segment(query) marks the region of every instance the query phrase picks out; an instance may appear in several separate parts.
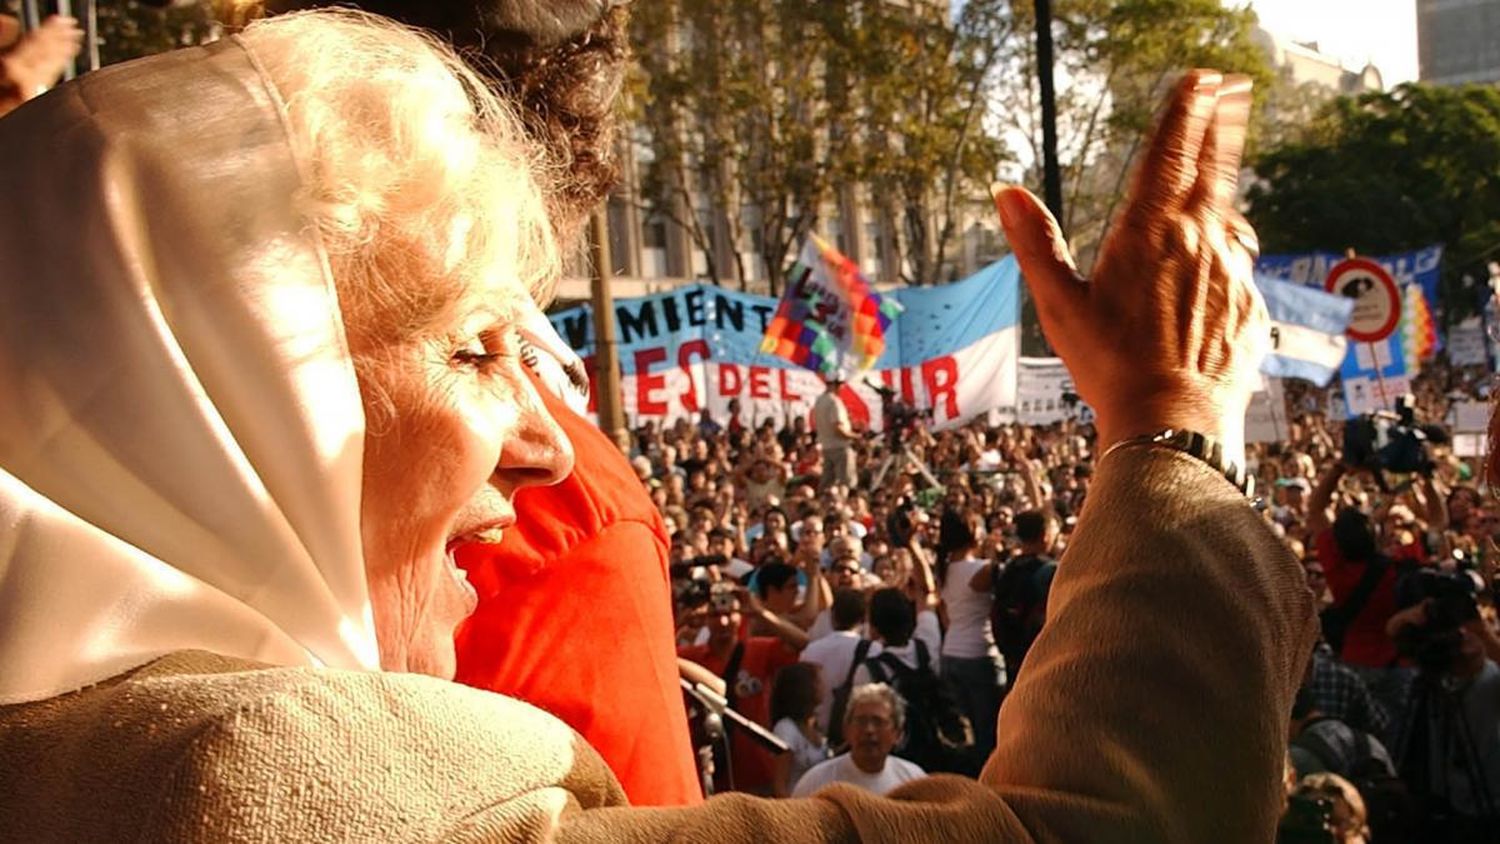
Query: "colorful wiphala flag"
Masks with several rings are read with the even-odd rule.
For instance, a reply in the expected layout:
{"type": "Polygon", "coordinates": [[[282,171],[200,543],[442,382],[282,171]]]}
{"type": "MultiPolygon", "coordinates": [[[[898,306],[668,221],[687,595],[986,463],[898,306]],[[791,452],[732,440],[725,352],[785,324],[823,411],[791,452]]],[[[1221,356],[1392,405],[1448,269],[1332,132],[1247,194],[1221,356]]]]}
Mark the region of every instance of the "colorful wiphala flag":
{"type": "Polygon", "coordinates": [[[1420,369],[1420,364],[1430,360],[1437,347],[1436,329],[1426,298],[1420,285],[1412,284],[1405,287],[1403,313],[1398,337],[1402,343],[1409,370],[1414,374],[1420,369]]]}
{"type": "Polygon", "coordinates": [[[853,261],[816,235],[812,235],[803,247],[789,277],[784,296],[768,326],[760,351],[774,354],[804,368],[817,371],[826,376],[839,373],[847,376],[870,368],[885,350],[885,331],[902,308],[895,299],[875,292],[853,261]]]}

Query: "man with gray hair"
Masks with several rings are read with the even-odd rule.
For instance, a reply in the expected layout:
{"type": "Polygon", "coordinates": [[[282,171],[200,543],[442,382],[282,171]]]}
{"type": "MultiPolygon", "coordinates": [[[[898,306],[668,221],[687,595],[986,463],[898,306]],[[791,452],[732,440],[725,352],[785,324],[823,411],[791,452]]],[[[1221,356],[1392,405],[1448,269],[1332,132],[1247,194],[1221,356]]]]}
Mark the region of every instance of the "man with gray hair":
{"type": "Polygon", "coordinates": [[[890,754],[901,738],[905,722],[905,702],[891,687],[883,683],[868,683],[857,687],[851,692],[844,719],[844,735],[849,742],[848,752],[818,764],[808,770],[798,782],[792,796],[805,798],[833,782],[846,783],[881,796],[905,783],[927,775],[920,766],[890,754]]]}

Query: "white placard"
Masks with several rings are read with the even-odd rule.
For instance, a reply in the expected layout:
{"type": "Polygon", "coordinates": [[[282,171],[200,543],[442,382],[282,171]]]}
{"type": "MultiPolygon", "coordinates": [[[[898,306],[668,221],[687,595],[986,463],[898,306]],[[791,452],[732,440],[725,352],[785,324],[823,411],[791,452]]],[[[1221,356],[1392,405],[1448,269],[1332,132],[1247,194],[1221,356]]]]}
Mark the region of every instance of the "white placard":
{"type": "Polygon", "coordinates": [[[1482,433],[1487,431],[1489,426],[1490,407],[1488,403],[1476,401],[1459,401],[1452,404],[1453,420],[1453,432],[1458,433],[1482,433]]]}
{"type": "Polygon", "coordinates": [[[1385,369],[1392,365],[1392,359],[1389,339],[1370,343],[1355,343],[1356,359],[1360,368],[1366,370],[1385,369]],[[1378,358],[1379,364],[1375,364],[1378,358]]]}
{"type": "Polygon", "coordinates": [[[1245,443],[1283,442],[1287,436],[1286,404],[1282,379],[1264,376],[1261,388],[1252,395],[1245,419],[1245,443]]]}
{"type": "Polygon", "coordinates": [[[1071,377],[1060,358],[1023,358],[1019,361],[1016,397],[1017,421],[1027,425],[1050,425],[1073,417],[1084,423],[1092,420],[1092,410],[1078,402],[1071,406],[1064,399],[1065,394],[1076,395],[1071,377]]]}
{"type": "Polygon", "coordinates": [[[1447,348],[1450,362],[1457,366],[1470,366],[1485,365],[1487,362],[1485,346],[1485,332],[1482,320],[1478,317],[1473,317],[1450,329],[1447,339],[1447,348]]]}
{"type": "Polygon", "coordinates": [[[1486,438],[1484,434],[1474,433],[1455,433],[1453,437],[1453,453],[1457,456],[1463,458],[1481,458],[1485,456],[1486,438]]]}
{"type": "Polygon", "coordinates": [[[1349,416],[1360,415],[1382,410],[1390,411],[1394,409],[1396,399],[1410,392],[1410,378],[1405,375],[1384,377],[1383,381],[1374,377],[1364,376],[1344,379],[1344,392],[1349,416]]]}

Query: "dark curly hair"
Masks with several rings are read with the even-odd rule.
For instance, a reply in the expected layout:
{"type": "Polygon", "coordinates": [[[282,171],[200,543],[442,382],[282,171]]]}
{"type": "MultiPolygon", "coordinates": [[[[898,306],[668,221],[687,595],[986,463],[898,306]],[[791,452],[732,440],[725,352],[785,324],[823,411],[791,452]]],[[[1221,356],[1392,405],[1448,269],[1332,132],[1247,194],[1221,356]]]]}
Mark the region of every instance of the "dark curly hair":
{"type": "Polygon", "coordinates": [[[589,213],[615,185],[618,174],[614,151],[616,116],[615,102],[622,85],[628,57],[628,8],[624,0],[360,0],[352,4],[333,0],[265,0],[266,12],[273,14],[333,5],[352,6],[430,31],[452,44],[501,94],[516,104],[529,134],[544,146],[551,169],[547,200],[555,234],[564,250],[575,244],[589,213]]]}

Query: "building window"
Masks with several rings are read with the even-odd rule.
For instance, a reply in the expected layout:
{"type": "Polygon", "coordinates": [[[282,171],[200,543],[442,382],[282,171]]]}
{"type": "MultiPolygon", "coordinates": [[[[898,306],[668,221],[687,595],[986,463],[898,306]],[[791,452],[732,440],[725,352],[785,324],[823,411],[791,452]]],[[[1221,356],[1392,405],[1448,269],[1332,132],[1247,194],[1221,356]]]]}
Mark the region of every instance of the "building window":
{"type": "Polygon", "coordinates": [[[667,220],[659,214],[653,214],[648,217],[643,225],[642,239],[644,248],[657,249],[665,249],[667,245],[667,220]]]}

